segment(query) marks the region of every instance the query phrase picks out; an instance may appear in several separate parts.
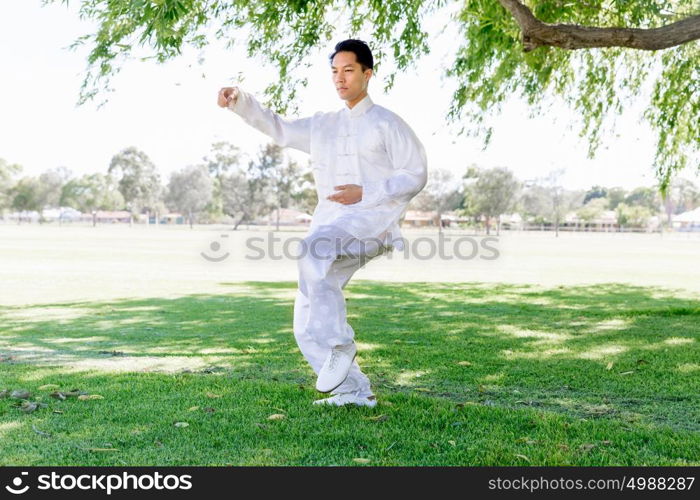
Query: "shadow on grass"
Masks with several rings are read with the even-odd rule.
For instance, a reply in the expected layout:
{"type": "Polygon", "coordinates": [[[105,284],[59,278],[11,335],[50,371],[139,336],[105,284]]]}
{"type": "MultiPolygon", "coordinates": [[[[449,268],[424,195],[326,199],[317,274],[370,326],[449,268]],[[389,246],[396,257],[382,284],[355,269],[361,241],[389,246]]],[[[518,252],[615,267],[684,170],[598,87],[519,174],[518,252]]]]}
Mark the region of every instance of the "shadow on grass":
{"type": "MultiPolygon", "coordinates": [[[[531,408],[587,419],[610,419],[628,425],[668,426],[678,430],[700,431],[700,404],[698,336],[700,332],[700,302],[675,298],[669,290],[612,284],[544,289],[527,285],[468,283],[380,283],[356,280],[346,287],[348,318],[356,332],[359,361],[378,395],[393,393],[416,393],[462,404],[474,404],[506,409],[531,408]]],[[[0,368],[29,364],[36,368],[22,377],[25,381],[51,373],[72,373],[88,370],[107,372],[148,372],[222,374],[239,380],[275,382],[312,388],[315,377],[297,349],[291,328],[296,282],[231,282],[231,295],[194,295],[180,298],[46,304],[0,309],[0,368]]]]}

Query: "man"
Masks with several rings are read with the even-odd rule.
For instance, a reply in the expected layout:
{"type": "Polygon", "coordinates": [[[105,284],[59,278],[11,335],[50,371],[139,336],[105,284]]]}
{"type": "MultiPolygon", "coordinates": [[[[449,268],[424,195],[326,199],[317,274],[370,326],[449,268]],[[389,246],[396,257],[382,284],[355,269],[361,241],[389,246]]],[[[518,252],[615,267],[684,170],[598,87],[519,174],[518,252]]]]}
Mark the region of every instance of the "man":
{"type": "Polygon", "coordinates": [[[376,406],[376,398],[371,390],[369,380],[357,364],[353,330],[346,320],[346,306],[342,290],[354,272],[371,259],[390,249],[404,247],[399,225],[409,202],[425,186],[427,179],[427,162],[424,147],[409,126],[395,113],[373,102],[367,92],[374,65],[371,50],[364,41],[350,39],[338,43],[330,57],[332,80],[339,97],[346,102],[342,109],[334,112],[317,112],[312,116],[294,120],[284,118],[264,107],[251,95],[236,87],[223,87],[218,94],[218,105],[236,112],[246,122],[270,137],[280,146],[293,148],[309,153],[319,201],[314,211],[309,231],[302,243],[298,263],[299,279],[294,308],[294,334],[301,352],[317,374],[316,390],[332,393],[331,397],[314,401],[314,404],[376,406]]]}

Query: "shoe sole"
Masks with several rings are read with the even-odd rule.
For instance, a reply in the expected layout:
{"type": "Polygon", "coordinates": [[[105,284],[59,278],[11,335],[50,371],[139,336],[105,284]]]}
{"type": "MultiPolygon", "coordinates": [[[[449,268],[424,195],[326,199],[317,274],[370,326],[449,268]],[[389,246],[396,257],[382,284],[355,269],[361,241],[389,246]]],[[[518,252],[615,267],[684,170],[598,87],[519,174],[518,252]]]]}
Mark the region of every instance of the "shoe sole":
{"type": "Polygon", "coordinates": [[[333,403],[327,403],[323,400],[318,400],[313,402],[314,405],[319,406],[326,406],[330,407],[331,406],[336,407],[349,406],[368,407],[373,408],[378,404],[375,399],[372,404],[356,403],[346,403],[342,405],[338,405],[333,403]]]}
{"type": "MultiPolygon", "coordinates": [[[[342,380],[336,385],[326,390],[323,390],[318,387],[318,385],[316,385],[316,390],[319,392],[324,393],[328,393],[340,386],[347,378],[347,373],[346,377],[342,380]]],[[[350,362],[350,367],[352,367],[352,364],[356,356],[357,352],[356,352],[350,362]]],[[[348,375],[350,370],[351,369],[348,369],[348,375]]],[[[318,379],[317,382],[318,384],[318,379]]]]}

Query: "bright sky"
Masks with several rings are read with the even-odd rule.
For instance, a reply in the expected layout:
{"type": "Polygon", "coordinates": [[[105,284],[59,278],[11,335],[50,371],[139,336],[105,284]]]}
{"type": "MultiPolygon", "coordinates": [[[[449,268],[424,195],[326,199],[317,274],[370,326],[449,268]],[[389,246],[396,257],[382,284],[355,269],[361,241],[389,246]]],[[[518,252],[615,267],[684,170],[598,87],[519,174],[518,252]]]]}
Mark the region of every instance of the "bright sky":
{"type": "MultiPolygon", "coordinates": [[[[245,124],[236,114],[215,106],[218,88],[238,83],[236,76],[241,71],[245,76],[240,86],[262,99],[262,91],[276,74],[274,68],[246,58],[242,47],[227,51],[219,47],[206,48],[204,64],[197,64],[199,54],[190,49],[180,58],[159,66],[156,62],[129,61],[111,83],[115,89],[106,105],[97,110],[98,101],[76,107],[88,50],[69,51],[66,47],[81,35],[94,32],[94,24],[79,19],[74,1],[69,8],[59,4],[42,7],[40,0],[3,0],[0,4],[0,158],[23,165],[25,174],[34,175],[53,167],[66,166],[75,173],[106,172],[112,156],[124,148],[134,145],[149,154],[166,182],[170,172],[201,161],[216,140],[232,141],[252,158],[268,138],[245,124]]],[[[410,74],[399,74],[390,93],[383,95],[381,77],[370,82],[369,92],[374,102],[395,111],[411,125],[426,146],[430,168],[447,168],[460,176],[471,163],[482,167],[507,166],[521,179],[537,178],[556,168],[567,168],[562,184],[569,188],[587,188],[594,184],[629,188],[654,184],[653,168],[654,138],[647,126],[639,124],[640,106],[619,119],[618,136],[610,138],[593,161],[586,159],[586,143],[565,126],[571,115],[561,107],[546,116],[528,120],[525,104],[515,101],[505,104],[503,115],[497,119],[492,144],[482,152],[480,140],[457,135],[446,120],[452,88],[441,81],[443,54],[449,54],[454,34],[446,33],[434,43],[431,55],[425,56],[410,74]]],[[[333,88],[327,56],[333,50],[331,45],[313,56],[308,88],[299,90],[301,116],[320,110],[333,110],[345,105],[333,88]]],[[[292,157],[303,160],[307,155],[288,150],[292,157]]],[[[342,31],[334,39],[349,38],[342,31]]],[[[686,177],[700,182],[699,178],[686,173],[686,177]]],[[[435,19],[433,24],[440,25],[445,19],[435,19]]]]}

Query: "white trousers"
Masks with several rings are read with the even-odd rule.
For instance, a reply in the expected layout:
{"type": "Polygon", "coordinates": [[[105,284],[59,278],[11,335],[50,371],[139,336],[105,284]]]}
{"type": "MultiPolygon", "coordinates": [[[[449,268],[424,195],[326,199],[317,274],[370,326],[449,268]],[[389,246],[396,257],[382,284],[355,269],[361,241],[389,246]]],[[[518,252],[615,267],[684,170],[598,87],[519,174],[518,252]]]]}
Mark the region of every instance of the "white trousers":
{"type": "MultiPolygon", "coordinates": [[[[322,225],[305,237],[299,248],[298,268],[299,276],[294,308],[294,335],[301,352],[317,375],[333,346],[350,343],[354,340],[354,329],[347,323],[345,298],[342,291],[354,273],[372,259],[384,253],[387,247],[378,240],[361,241],[338,226],[330,225],[322,225]]],[[[371,396],[370,381],[354,359],[346,380],[330,394],[354,392],[358,396],[371,396]]]]}

